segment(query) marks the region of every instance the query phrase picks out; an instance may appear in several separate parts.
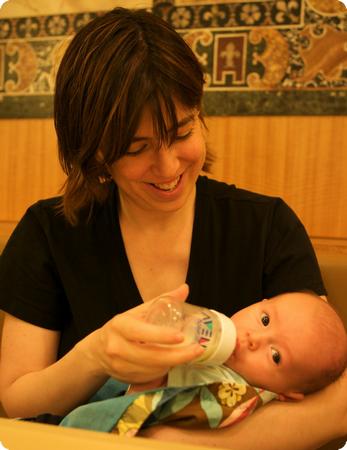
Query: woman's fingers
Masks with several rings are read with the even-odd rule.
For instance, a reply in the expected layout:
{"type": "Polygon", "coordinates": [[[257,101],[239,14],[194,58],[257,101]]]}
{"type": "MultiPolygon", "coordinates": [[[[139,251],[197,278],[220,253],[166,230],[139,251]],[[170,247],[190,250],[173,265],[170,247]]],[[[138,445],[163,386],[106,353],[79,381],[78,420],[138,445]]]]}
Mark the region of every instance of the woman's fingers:
{"type": "Polygon", "coordinates": [[[183,302],[187,299],[189,292],[189,286],[186,284],[182,284],[177,288],[171,291],[169,291],[158,296],[151,300],[147,301],[143,303],[138,306],[131,309],[126,312],[127,313],[140,318],[144,317],[146,312],[148,311],[152,304],[160,298],[165,297],[169,297],[177,301],[183,302]]]}
{"type": "Polygon", "coordinates": [[[172,297],[173,298],[177,300],[184,301],[187,299],[189,292],[189,286],[185,283],[183,284],[174,290],[166,293],[167,294],[163,294],[163,295],[172,297]]]}
{"type": "Polygon", "coordinates": [[[182,342],[184,337],[178,329],[153,325],[146,322],[146,316],[153,303],[160,298],[167,296],[177,301],[182,302],[186,300],[189,291],[188,284],[183,284],[176,289],[163,294],[154,299],[140,305],[114,317],[109,323],[114,332],[118,332],[124,337],[130,340],[150,343],[167,344],[172,344],[182,342]]]}
{"type": "Polygon", "coordinates": [[[129,341],[118,336],[118,339],[110,340],[104,350],[103,364],[108,374],[120,380],[132,383],[137,382],[145,382],[150,381],[166,374],[171,367],[189,362],[201,355],[204,349],[197,344],[179,348],[172,346],[165,346],[143,344],[129,341]]]}
{"type": "MultiPolygon", "coordinates": [[[[150,343],[143,341],[129,340],[123,335],[116,335],[112,338],[108,339],[105,351],[108,357],[114,360],[115,362],[121,359],[129,362],[136,363],[141,367],[148,366],[161,366],[170,367],[190,361],[196,358],[202,354],[204,350],[199,344],[194,344],[178,346],[174,345],[162,345],[155,343],[150,343]]],[[[152,327],[159,328],[159,327],[152,326],[152,327]]]]}
{"type": "Polygon", "coordinates": [[[116,354],[129,361],[139,360],[146,364],[155,364],[162,361],[165,365],[169,367],[185,363],[199,356],[203,353],[203,348],[198,344],[192,343],[184,343],[184,335],[173,328],[160,326],[147,323],[135,318],[129,321],[129,317],[120,315],[112,319],[112,324],[110,324],[112,337],[108,338],[107,352],[116,354]]]}
{"type": "Polygon", "coordinates": [[[142,319],[139,319],[135,317],[130,318],[128,314],[124,313],[114,317],[109,323],[110,331],[118,335],[119,334],[124,338],[130,341],[161,344],[180,344],[184,339],[184,334],[179,330],[174,328],[151,324],[146,322],[142,319]]]}
{"type": "Polygon", "coordinates": [[[171,367],[192,361],[203,353],[203,348],[197,344],[185,345],[182,332],[174,328],[156,325],[146,322],[145,317],[152,303],[157,299],[164,296],[169,296],[175,300],[182,302],[186,300],[189,290],[187,285],[183,284],[177,288],[139,306],[114,317],[88,339],[87,351],[97,371],[102,371],[120,380],[131,382],[143,382],[150,381],[166,374],[171,367]]]}

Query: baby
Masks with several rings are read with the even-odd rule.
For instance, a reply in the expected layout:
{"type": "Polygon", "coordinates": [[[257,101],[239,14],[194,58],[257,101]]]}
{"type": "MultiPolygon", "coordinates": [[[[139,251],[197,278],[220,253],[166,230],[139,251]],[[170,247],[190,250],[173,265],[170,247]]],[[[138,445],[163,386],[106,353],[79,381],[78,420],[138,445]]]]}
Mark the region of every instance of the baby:
{"type": "Polygon", "coordinates": [[[182,386],[211,383],[223,380],[234,380],[237,374],[244,378],[250,385],[278,393],[280,400],[292,399],[299,400],[305,395],[318,390],[336,380],[347,366],[347,336],[343,323],[332,307],[324,300],[313,293],[286,293],[251,305],[239,311],[231,317],[237,330],[237,341],[235,350],[223,365],[211,365],[194,363],[173,367],[165,378],[145,385],[131,387],[129,392],[155,388],[167,383],[168,386],[182,386]]]}
{"type": "Polygon", "coordinates": [[[106,398],[106,402],[98,401],[82,406],[65,417],[61,425],[79,428],[89,428],[105,431],[111,430],[121,435],[134,436],[141,428],[160,423],[170,423],[180,427],[207,428],[222,428],[238,422],[249,416],[254,410],[274,399],[285,400],[300,400],[305,395],[320,389],[337,379],[347,365],[347,336],[343,323],[332,307],[317,295],[306,293],[287,293],[252,305],[231,316],[237,332],[236,347],[227,361],[222,365],[199,363],[181,365],[171,368],[166,376],[148,383],[130,386],[128,393],[132,394],[167,386],[179,389],[163,389],[158,392],[126,398],[113,395],[106,398]]]}

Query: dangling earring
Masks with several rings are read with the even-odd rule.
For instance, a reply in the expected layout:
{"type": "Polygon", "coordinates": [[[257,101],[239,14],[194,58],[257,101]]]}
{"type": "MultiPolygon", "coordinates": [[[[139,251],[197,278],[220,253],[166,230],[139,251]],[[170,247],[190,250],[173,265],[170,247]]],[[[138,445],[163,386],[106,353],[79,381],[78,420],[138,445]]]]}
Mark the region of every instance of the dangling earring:
{"type": "Polygon", "coordinates": [[[105,173],[105,174],[98,176],[99,183],[102,184],[110,183],[112,181],[112,177],[109,173],[105,173]]]}
{"type": "Polygon", "coordinates": [[[108,168],[107,164],[103,164],[102,168],[101,175],[98,176],[99,183],[102,184],[106,184],[111,182],[112,181],[112,177],[108,169],[108,168]]]}

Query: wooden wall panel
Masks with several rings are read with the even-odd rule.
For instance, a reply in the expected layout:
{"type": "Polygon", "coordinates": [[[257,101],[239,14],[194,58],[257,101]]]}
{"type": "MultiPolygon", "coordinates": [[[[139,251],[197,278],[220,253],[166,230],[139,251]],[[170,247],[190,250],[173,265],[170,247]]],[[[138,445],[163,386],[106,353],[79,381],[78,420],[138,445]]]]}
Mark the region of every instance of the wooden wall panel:
{"type": "Polygon", "coordinates": [[[343,116],[258,117],[211,117],[207,119],[210,146],[214,149],[217,155],[217,161],[213,169],[213,176],[245,188],[272,195],[282,196],[301,218],[312,237],[335,239],[347,238],[347,132],[347,117],[343,116]]]}
{"type": "MultiPolygon", "coordinates": [[[[292,117],[278,116],[274,117],[260,116],[257,117],[208,117],[206,121],[209,131],[209,143],[217,155],[217,160],[213,168],[212,176],[250,190],[283,197],[297,213],[304,223],[311,237],[324,246],[347,247],[347,116],[308,116],[292,117]]],[[[5,238],[30,204],[41,198],[56,195],[65,178],[57,160],[56,141],[52,119],[33,119],[31,120],[0,120],[0,241],[5,238]]]]}
{"type": "Polygon", "coordinates": [[[28,206],[41,198],[57,195],[59,188],[64,180],[64,176],[58,164],[55,133],[52,119],[32,120],[0,120],[0,221],[17,221],[23,214],[28,206]]]}

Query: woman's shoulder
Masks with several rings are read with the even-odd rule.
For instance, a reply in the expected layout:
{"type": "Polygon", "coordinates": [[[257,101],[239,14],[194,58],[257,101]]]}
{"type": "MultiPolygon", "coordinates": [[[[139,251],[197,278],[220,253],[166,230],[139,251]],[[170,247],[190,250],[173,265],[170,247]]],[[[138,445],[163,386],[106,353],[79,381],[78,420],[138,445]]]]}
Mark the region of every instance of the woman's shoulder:
{"type": "Polygon", "coordinates": [[[208,195],[216,199],[223,199],[228,198],[231,200],[243,202],[266,203],[275,203],[282,200],[279,197],[271,196],[252,191],[237,187],[235,184],[230,184],[205,176],[200,176],[198,182],[198,193],[201,195],[208,195]]]}
{"type": "Polygon", "coordinates": [[[73,229],[87,229],[93,226],[94,221],[103,222],[103,216],[111,209],[108,200],[103,204],[96,204],[90,207],[87,207],[78,211],[78,219],[75,224],[71,224],[67,219],[64,213],[63,204],[63,196],[58,196],[39,200],[30,206],[24,215],[24,218],[28,217],[35,221],[39,222],[42,225],[52,224],[55,227],[64,227],[66,230],[70,228],[73,229]]]}
{"type": "Polygon", "coordinates": [[[265,221],[274,225],[282,224],[287,227],[296,227],[300,222],[297,216],[293,210],[282,198],[263,194],[236,187],[234,184],[229,184],[206,177],[202,176],[198,181],[197,193],[198,201],[204,210],[211,207],[217,215],[233,221],[242,221],[246,223],[257,221],[265,221]]]}
{"type": "Polygon", "coordinates": [[[55,215],[59,210],[62,204],[62,197],[60,196],[56,196],[54,197],[43,199],[41,199],[37,201],[30,206],[29,205],[28,211],[32,212],[38,215],[46,214],[50,214],[55,215]]]}
{"type": "Polygon", "coordinates": [[[55,226],[62,226],[67,223],[63,213],[62,206],[62,196],[50,197],[52,198],[41,199],[35,202],[35,203],[28,207],[20,222],[36,224],[44,228],[49,224],[53,224],[53,222],[55,226]]]}
{"type": "Polygon", "coordinates": [[[54,197],[43,200],[40,200],[29,206],[18,222],[7,242],[4,250],[4,254],[11,249],[23,249],[39,245],[43,242],[47,242],[45,236],[49,235],[52,229],[63,229],[64,217],[58,210],[61,199],[60,197],[54,197]]]}

